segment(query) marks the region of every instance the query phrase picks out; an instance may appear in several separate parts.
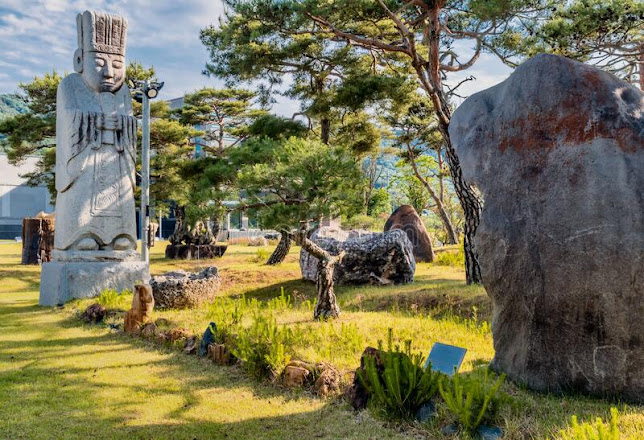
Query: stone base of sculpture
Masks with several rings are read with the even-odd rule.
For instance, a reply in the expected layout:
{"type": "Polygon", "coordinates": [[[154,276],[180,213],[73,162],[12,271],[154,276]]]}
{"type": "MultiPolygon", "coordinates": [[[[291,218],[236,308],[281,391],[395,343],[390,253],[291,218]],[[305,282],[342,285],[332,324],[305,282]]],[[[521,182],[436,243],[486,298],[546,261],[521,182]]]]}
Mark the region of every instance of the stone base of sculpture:
{"type": "Polygon", "coordinates": [[[54,306],[63,304],[72,299],[95,297],[105,290],[110,289],[121,291],[126,289],[133,290],[135,284],[147,281],[149,277],[148,269],[146,263],[135,257],[139,254],[133,251],[117,252],[96,252],[94,258],[89,260],[80,260],[80,252],[62,252],[54,251],[54,261],[42,264],[39,305],[44,306],[54,306]],[[124,252],[128,254],[126,259],[122,259],[124,252]]]}

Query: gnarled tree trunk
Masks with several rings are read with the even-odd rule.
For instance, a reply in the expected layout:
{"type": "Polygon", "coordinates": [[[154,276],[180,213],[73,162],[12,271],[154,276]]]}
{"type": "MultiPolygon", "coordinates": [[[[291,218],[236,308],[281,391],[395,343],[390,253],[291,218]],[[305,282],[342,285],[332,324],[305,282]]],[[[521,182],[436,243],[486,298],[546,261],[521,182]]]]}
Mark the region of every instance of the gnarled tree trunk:
{"type": "Polygon", "coordinates": [[[318,265],[318,270],[316,282],[317,292],[317,302],[314,311],[314,319],[318,320],[339,317],[340,311],[334,291],[334,274],[335,266],[340,263],[345,254],[343,250],[339,255],[332,255],[328,252],[309,239],[306,228],[298,229],[297,242],[308,252],[319,260],[318,265]]]}
{"type": "Polygon", "coordinates": [[[440,7],[435,7],[428,15],[428,28],[426,37],[429,49],[429,63],[419,63],[418,53],[415,53],[412,64],[418,74],[421,84],[432,100],[438,121],[438,128],[445,142],[445,150],[451,176],[455,191],[463,209],[465,218],[464,231],[464,241],[463,245],[465,259],[466,279],[467,284],[474,284],[482,282],[481,270],[473,241],[479,224],[482,205],[474,189],[463,177],[459,159],[452,145],[448,130],[451,116],[451,111],[442,89],[442,82],[439,69],[440,62],[439,51],[440,28],[439,15],[440,7]]]}
{"type": "Polygon", "coordinates": [[[268,260],[266,264],[269,265],[276,265],[282,263],[289,252],[291,247],[292,242],[291,237],[288,231],[282,229],[280,240],[276,248],[271,255],[268,260]]]}
{"type": "Polygon", "coordinates": [[[314,319],[318,320],[339,317],[340,311],[334,291],[334,272],[335,266],[340,260],[342,256],[330,256],[330,258],[319,258],[318,267],[318,271],[316,283],[317,295],[317,301],[314,312],[314,319]]]}

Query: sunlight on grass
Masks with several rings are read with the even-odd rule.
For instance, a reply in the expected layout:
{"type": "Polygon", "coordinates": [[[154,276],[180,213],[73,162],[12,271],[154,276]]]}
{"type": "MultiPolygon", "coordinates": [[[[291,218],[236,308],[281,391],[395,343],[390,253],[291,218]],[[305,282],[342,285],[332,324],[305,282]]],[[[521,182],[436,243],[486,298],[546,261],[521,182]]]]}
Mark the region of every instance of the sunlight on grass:
{"type": "MultiPolygon", "coordinates": [[[[20,265],[20,247],[16,244],[0,244],[0,438],[317,438],[394,438],[411,437],[446,438],[439,429],[449,421],[440,413],[436,424],[404,428],[388,427],[365,412],[355,414],[341,401],[316,399],[304,392],[292,391],[250,380],[238,367],[218,367],[206,360],[187,356],[101,327],[81,325],[71,312],[86,307],[92,300],[75,301],[62,310],[37,307],[40,267],[20,265]]],[[[294,349],[299,358],[313,362],[330,361],[343,370],[355,370],[364,346],[376,346],[392,327],[397,341],[413,340],[413,349],[426,355],[435,340],[469,349],[462,370],[490,361],[494,354],[489,324],[491,305],[481,286],[465,286],[460,268],[419,263],[414,283],[403,286],[341,286],[336,289],[342,312],[341,319],[329,323],[312,322],[313,284],[301,281],[298,262],[299,248],[293,248],[285,263],[272,268],[257,261],[257,248],[238,245],[230,247],[222,259],[206,261],[173,261],[163,258],[164,243],[158,243],[152,253],[152,274],[179,269],[194,271],[213,264],[219,267],[223,284],[218,296],[262,302],[280,297],[281,290],[292,299],[292,306],[271,311],[279,324],[300,327],[307,336],[294,349]]],[[[641,407],[576,396],[553,396],[531,393],[508,382],[503,389],[514,398],[514,404],[501,410],[507,439],[556,438],[560,430],[567,428],[574,413],[581,423],[600,417],[607,419],[611,405],[619,408],[618,425],[625,438],[644,438],[644,417],[641,407]]],[[[155,311],[155,318],[166,317],[174,324],[201,335],[213,315],[208,305],[196,309],[155,311]]],[[[124,297],[120,303],[127,305],[131,297],[124,297]]]]}

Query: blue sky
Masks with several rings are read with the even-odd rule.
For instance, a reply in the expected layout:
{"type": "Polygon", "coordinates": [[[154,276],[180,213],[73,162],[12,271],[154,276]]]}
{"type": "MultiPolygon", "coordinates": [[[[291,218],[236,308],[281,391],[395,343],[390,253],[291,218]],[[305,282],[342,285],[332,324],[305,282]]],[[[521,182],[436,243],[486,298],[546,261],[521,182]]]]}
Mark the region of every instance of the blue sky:
{"type": "MultiPolygon", "coordinates": [[[[93,9],[127,16],[129,21],[127,59],[140,61],[144,66],[153,65],[159,78],[166,83],[160,95],[160,99],[171,99],[205,86],[217,87],[223,84],[219,81],[200,74],[208,59],[206,51],[199,39],[199,30],[211,24],[217,24],[224,8],[220,0],[188,0],[184,1],[142,0],[0,0],[0,93],[8,93],[17,91],[19,82],[25,82],[54,69],[60,72],[72,72],[72,56],[76,46],[76,14],[87,9],[93,9]]],[[[466,76],[473,75],[477,80],[469,82],[459,89],[461,93],[469,94],[491,86],[503,80],[511,71],[492,56],[483,55],[474,67],[465,72],[450,76],[448,83],[455,83],[466,76]]],[[[279,99],[273,108],[274,112],[288,117],[298,110],[298,104],[285,99],[279,99]]],[[[469,47],[463,46],[461,50],[466,53],[469,47]]]]}

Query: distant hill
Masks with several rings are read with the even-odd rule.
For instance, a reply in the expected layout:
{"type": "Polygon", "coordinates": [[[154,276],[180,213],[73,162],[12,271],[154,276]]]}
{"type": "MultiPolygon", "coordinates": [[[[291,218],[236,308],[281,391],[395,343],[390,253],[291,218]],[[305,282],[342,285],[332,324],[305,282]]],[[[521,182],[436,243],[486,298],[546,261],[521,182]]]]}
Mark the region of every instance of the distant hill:
{"type": "Polygon", "coordinates": [[[26,113],[28,109],[25,103],[14,95],[10,94],[0,94],[0,120],[4,119],[11,116],[22,113],[26,113]]]}

